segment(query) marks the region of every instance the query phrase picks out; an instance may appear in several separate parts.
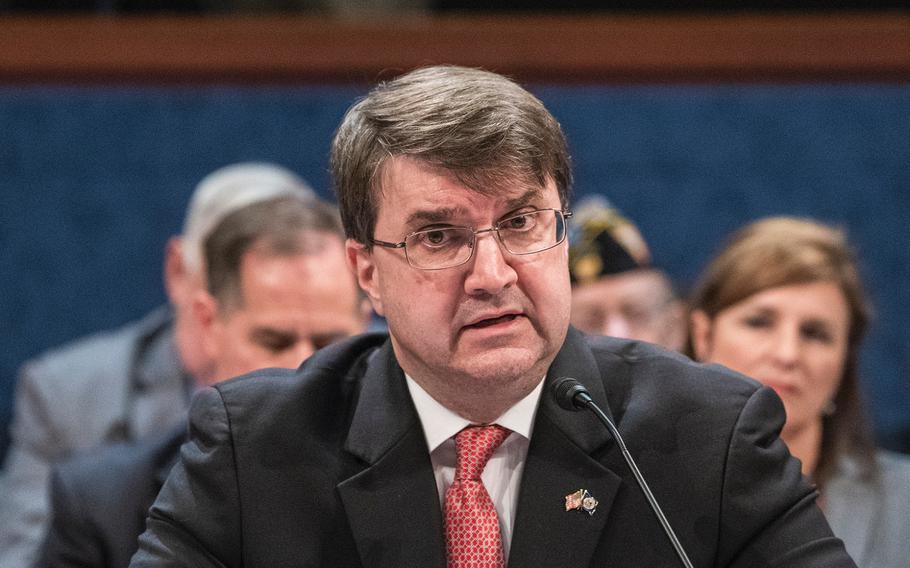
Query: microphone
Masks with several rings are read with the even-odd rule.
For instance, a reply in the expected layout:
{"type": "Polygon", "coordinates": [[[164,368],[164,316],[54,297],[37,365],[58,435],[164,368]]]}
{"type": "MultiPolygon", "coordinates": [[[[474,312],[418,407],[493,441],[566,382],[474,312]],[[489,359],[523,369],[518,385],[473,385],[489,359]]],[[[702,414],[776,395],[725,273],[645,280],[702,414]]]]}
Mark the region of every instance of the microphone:
{"type": "Polygon", "coordinates": [[[597,417],[609,431],[619,447],[623,457],[645,497],[667,536],[682,564],[687,568],[693,568],[692,564],[633,459],[615,425],[596,404],[585,387],[576,379],[569,377],[563,377],[556,380],[552,387],[553,396],[560,407],[570,411],[589,410],[594,413],[597,417]]]}

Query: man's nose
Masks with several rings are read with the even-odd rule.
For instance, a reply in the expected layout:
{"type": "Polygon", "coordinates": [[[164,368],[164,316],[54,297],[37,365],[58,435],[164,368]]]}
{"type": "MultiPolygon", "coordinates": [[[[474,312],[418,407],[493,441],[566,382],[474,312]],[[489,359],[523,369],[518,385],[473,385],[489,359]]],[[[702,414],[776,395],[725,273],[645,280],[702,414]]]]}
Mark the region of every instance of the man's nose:
{"type": "Polygon", "coordinates": [[[494,232],[485,232],[475,235],[473,260],[469,263],[468,273],[465,282],[465,292],[472,295],[486,293],[494,295],[517,282],[517,273],[508,261],[507,254],[494,232]]]}
{"type": "Polygon", "coordinates": [[[611,315],[605,318],[602,333],[605,335],[620,338],[632,339],[631,327],[628,321],[625,317],[618,315],[611,315]]]}
{"type": "Polygon", "coordinates": [[[307,340],[301,340],[292,347],[282,354],[279,361],[272,365],[287,368],[295,368],[299,367],[301,363],[315,352],[315,348],[312,342],[307,340]]]}

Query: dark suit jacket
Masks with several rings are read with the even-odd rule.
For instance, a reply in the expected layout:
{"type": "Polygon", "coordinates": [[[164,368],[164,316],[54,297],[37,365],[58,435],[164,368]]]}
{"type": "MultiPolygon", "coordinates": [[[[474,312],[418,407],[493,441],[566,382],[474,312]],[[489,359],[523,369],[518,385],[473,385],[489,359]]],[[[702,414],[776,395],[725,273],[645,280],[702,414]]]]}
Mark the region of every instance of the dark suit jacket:
{"type": "Polygon", "coordinates": [[[192,381],[182,370],[174,341],[173,316],[169,308],[159,308],[142,319],[118,329],[95,334],[49,351],[23,365],[16,388],[14,420],[11,428],[12,444],[4,469],[0,474],[0,568],[19,568],[32,566],[48,525],[49,501],[48,488],[51,467],[56,463],[100,445],[143,438],[185,421],[192,381]]]}
{"type": "MultiPolygon", "coordinates": [[[[309,359],[297,372],[262,371],[221,384],[198,395],[191,410],[190,440],[156,501],[131,566],[206,566],[445,567],[443,520],[425,439],[401,370],[384,335],[366,335],[329,347],[309,359]]],[[[828,568],[854,565],[816,507],[815,492],[800,476],[800,467],[777,436],[785,418],[781,403],[772,391],[722,368],[701,366],[647,344],[603,338],[587,338],[572,329],[545,380],[571,375],[583,383],[601,406],[608,408],[662,507],[696,566],[807,566],[828,568]]],[[[562,410],[546,391],[540,402],[521,484],[509,564],[514,567],[608,566],[612,568],[678,566],[678,560],[621,457],[618,447],[593,416],[562,410]],[[565,495],[584,488],[601,502],[594,515],[565,510],[565,495]]]]}
{"type": "Polygon", "coordinates": [[[37,566],[53,568],[70,567],[117,568],[126,567],[137,548],[139,535],[144,531],[147,513],[178,456],[180,446],[186,439],[186,426],[182,424],[163,436],[129,444],[119,444],[69,460],[55,467],[51,475],[51,524],[37,566]]]}

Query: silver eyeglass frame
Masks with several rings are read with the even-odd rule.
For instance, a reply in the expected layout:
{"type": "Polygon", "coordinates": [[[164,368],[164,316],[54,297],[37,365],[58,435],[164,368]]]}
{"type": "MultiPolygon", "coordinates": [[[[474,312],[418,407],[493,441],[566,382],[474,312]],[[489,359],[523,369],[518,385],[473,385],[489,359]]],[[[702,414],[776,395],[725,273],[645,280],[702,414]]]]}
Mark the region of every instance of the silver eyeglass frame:
{"type": "Polygon", "coordinates": [[[567,227],[567,220],[572,217],[574,212],[555,208],[543,208],[512,215],[498,221],[491,227],[484,229],[477,229],[466,226],[453,226],[443,227],[447,229],[461,229],[471,231],[472,237],[468,245],[470,252],[469,256],[457,264],[441,267],[428,268],[415,265],[408,254],[407,249],[407,240],[418,234],[429,232],[441,229],[425,229],[409,233],[402,241],[395,243],[372,238],[369,242],[373,245],[391,249],[404,249],[406,260],[411,267],[420,270],[430,271],[451,269],[466,264],[473,258],[477,236],[482,233],[495,233],[498,242],[502,248],[510,254],[518,256],[537,254],[556,247],[566,240],[568,232],[567,227]],[[529,252],[514,252],[507,246],[499,232],[502,224],[515,218],[546,211],[552,211],[557,217],[557,222],[562,224],[562,236],[554,243],[544,248],[529,252]]]}

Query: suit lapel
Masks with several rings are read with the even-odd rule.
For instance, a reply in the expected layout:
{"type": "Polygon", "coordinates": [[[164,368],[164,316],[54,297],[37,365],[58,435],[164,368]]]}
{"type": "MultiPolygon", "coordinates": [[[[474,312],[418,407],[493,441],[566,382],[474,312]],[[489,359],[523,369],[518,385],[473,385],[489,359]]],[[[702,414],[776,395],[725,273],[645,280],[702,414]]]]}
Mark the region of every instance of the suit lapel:
{"type": "Polygon", "coordinates": [[[570,329],[564,346],[551,366],[539,406],[522,480],[513,539],[509,561],[509,566],[564,566],[589,564],[610,513],[611,504],[621,484],[620,477],[597,460],[615,445],[607,431],[587,412],[574,413],[560,408],[553,399],[549,387],[556,379],[567,376],[575,378],[587,387],[594,400],[610,416],[600,370],[580,333],[570,329]],[[565,511],[565,496],[583,488],[599,501],[593,516],[578,510],[565,511]]]}
{"type": "MultiPolygon", "coordinates": [[[[582,335],[570,328],[565,344],[548,372],[523,473],[509,562],[510,566],[589,565],[610,513],[611,504],[621,485],[620,477],[601,463],[614,444],[610,436],[592,415],[565,411],[554,402],[548,386],[557,378],[570,375],[586,386],[596,402],[611,416],[601,376],[623,373],[622,365],[600,370],[582,335]],[[595,514],[565,510],[565,495],[584,488],[599,501],[595,514]]],[[[425,438],[401,371],[388,342],[369,361],[345,448],[367,467],[337,485],[364,567],[445,566],[444,528],[436,486],[425,438]]]]}
{"type": "Polygon", "coordinates": [[[435,481],[423,431],[409,395],[403,374],[394,357],[390,342],[386,343],[368,363],[346,443],[346,450],[366,464],[366,468],[339,484],[338,488],[364,567],[445,566],[443,524],[435,481]]]}
{"type": "Polygon", "coordinates": [[[171,315],[157,313],[141,323],[150,325],[138,343],[130,369],[131,374],[126,413],[130,426],[129,435],[130,439],[142,439],[155,432],[163,425],[170,426],[184,421],[193,381],[182,369],[175,341],[171,315]]]}

